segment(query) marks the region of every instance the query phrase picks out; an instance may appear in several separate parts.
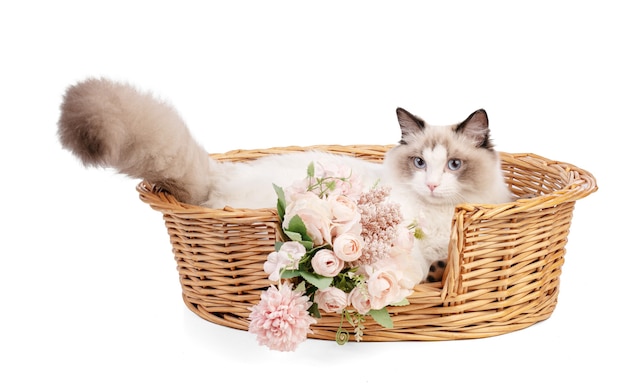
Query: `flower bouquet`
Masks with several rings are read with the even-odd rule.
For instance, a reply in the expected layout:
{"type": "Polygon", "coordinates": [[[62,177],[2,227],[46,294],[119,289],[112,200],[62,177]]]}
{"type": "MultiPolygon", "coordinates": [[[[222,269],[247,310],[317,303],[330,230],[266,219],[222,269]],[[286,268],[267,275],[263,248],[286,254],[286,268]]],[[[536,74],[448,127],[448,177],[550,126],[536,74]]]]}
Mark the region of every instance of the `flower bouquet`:
{"type": "Polygon", "coordinates": [[[260,302],[251,308],[249,332],[256,334],[259,344],[274,350],[293,351],[312,331],[310,327],[323,312],[341,314],[341,323],[337,331],[336,342],[343,345],[351,335],[342,326],[344,318],[354,329],[354,340],[362,340],[366,315],[370,316],[383,327],[392,328],[393,323],[386,306],[408,305],[407,299],[421,275],[417,262],[410,253],[414,242],[420,233],[415,224],[406,225],[401,214],[399,205],[388,200],[390,189],[378,185],[364,186],[358,176],[345,166],[315,162],[308,165],[306,177],[283,189],[274,185],[278,198],[277,209],[285,242],[279,240],[263,265],[269,280],[276,283],[261,293],[260,302]]]}

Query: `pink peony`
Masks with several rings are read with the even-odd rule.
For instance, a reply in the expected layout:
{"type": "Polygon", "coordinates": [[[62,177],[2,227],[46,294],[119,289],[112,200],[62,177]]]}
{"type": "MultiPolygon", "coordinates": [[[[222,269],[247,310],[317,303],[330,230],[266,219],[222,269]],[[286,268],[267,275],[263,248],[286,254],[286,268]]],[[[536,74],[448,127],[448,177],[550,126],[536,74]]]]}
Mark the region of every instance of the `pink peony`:
{"type": "Polygon", "coordinates": [[[311,264],[313,268],[314,272],[322,276],[329,277],[333,277],[337,275],[344,268],[345,262],[336,256],[333,251],[326,249],[322,249],[317,251],[311,260],[311,264]]]}
{"type": "Polygon", "coordinates": [[[271,350],[286,351],[294,351],[298,345],[307,338],[307,334],[312,333],[310,325],[317,322],[307,311],[311,304],[307,297],[302,295],[302,291],[293,291],[291,283],[284,283],[277,288],[273,285],[261,293],[261,299],[259,303],[251,308],[249,328],[249,332],[256,334],[259,344],[268,346],[271,350]]]}
{"type": "Polygon", "coordinates": [[[269,275],[268,279],[277,282],[280,278],[280,272],[284,269],[294,270],[298,268],[298,264],[300,260],[304,255],[306,251],[305,247],[301,243],[293,241],[283,243],[279,250],[280,251],[275,251],[269,254],[267,260],[264,264],[264,271],[269,275]]]}
{"type": "Polygon", "coordinates": [[[349,232],[346,232],[336,237],[333,242],[333,249],[337,257],[347,262],[352,262],[357,260],[361,256],[362,252],[363,244],[363,240],[360,235],[349,232]]]}
{"type": "Polygon", "coordinates": [[[345,307],[346,308],[348,303],[347,294],[343,291],[335,287],[329,287],[322,290],[316,290],[314,297],[314,302],[318,304],[319,309],[329,313],[341,313],[345,307]]]}

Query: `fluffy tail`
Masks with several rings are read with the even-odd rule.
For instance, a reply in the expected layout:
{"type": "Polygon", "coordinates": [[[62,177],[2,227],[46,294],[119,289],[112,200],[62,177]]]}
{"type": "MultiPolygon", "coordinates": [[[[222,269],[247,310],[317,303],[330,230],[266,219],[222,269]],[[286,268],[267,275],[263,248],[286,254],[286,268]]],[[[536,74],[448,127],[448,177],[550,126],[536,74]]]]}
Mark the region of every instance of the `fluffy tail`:
{"type": "Polygon", "coordinates": [[[192,137],[184,122],[173,107],[145,93],[140,92],[129,85],[96,78],[83,81],[67,88],[61,107],[61,113],[58,123],[58,136],[63,147],[71,152],[82,161],[85,166],[110,167],[133,178],[143,179],[172,193],[179,201],[194,204],[200,204],[208,199],[210,188],[209,181],[212,163],[207,153],[192,137]]]}

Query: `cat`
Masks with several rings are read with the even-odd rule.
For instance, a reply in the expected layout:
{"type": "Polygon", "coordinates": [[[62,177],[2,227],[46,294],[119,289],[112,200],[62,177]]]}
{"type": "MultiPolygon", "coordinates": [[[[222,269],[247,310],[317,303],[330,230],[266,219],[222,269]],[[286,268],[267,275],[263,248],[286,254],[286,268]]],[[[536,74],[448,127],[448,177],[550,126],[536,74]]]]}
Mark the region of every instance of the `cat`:
{"type": "Polygon", "coordinates": [[[386,153],[382,163],[376,163],[349,156],[317,151],[270,155],[248,162],[219,162],[211,159],[207,152],[194,138],[181,117],[171,104],[128,84],[103,78],[89,78],[67,88],[62,101],[57,133],[62,146],[80,159],[85,166],[108,167],[133,178],[143,179],[169,192],[181,202],[219,209],[228,206],[239,208],[270,208],[276,206],[276,193],[271,184],[283,186],[301,178],[310,162],[340,162],[360,176],[364,185],[377,183],[390,187],[390,199],[400,205],[402,214],[407,222],[417,221],[424,235],[416,244],[413,252],[421,264],[423,282],[439,279],[447,258],[452,216],[458,203],[505,203],[514,199],[502,174],[499,156],[491,140],[488,118],[485,109],[476,110],[460,123],[443,126],[433,126],[402,108],[397,108],[396,113],[401,132],[400,142],[386,153]]]}
{"type": "Polygon", "coordinates": [[[385,154],[384,166],[389,175],[392,199],[401,204],[403,216],[415,219],[424,233],[424,239],[417,241],[419,259],[428,281],[440,280],[446,265],[448,246],[451,230],[451,221],[456,205],[464,202],[493,204],[513,201],[513,196],[504,179],[498,154],[495,150],[490,135],[488,118],[485,109],[480,109],[472,113],[461,123],[445,126],[431,126],[421,119],[399,108],[397,114],[402,133],[400,143],[385,154]]]}

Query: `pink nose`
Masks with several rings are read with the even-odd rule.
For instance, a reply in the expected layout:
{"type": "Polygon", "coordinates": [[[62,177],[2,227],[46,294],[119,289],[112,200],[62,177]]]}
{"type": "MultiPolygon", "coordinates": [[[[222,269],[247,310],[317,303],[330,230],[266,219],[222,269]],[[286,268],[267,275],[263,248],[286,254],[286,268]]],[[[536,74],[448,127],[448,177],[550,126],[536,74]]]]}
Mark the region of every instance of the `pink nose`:
{"type": "Polygon", "coordinates": [[[433,192],[438,186],[438,184],[432,184],[431,183],[427,184],[427,185],[431,192],[433,192]]]}

